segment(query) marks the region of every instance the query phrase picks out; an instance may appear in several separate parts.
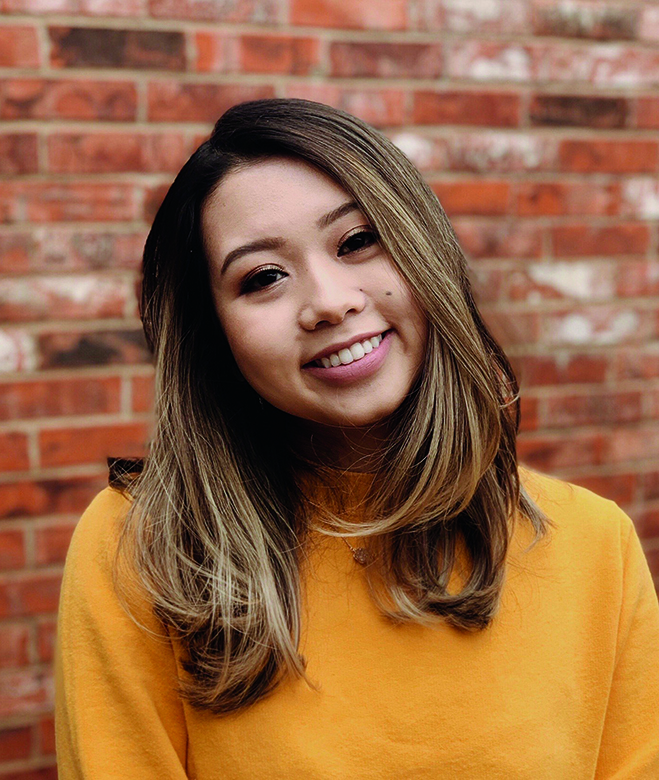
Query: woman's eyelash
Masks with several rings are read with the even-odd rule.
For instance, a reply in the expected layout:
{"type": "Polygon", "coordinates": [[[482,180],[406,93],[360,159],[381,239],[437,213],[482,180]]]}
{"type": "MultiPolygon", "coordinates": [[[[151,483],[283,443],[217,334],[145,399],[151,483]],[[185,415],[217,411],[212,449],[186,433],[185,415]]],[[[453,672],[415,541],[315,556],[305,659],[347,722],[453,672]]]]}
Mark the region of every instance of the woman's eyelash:
{"type": "Polygon", "coordinates": [[[264,289],[280,279],[271,278],[278,274],[280,278],[286,275],[281,269],[275,266],[269,267],[262,267],[250,275],[241,283],[240,290],[241,294],[264,289]]]}
{"type": "Polygon", "coordinates": [[[360,228],[346,239],[340,246],[338,252],[339,256],[356,252],[371,246],[378,242],[378,236],[375,230],[368,228],[360,228]],[[366,243],[355,247],[346,251],[341,251],[352,241],[354,245],[354,239],[359,239],[363,242],[366,237],[366,243]]]}

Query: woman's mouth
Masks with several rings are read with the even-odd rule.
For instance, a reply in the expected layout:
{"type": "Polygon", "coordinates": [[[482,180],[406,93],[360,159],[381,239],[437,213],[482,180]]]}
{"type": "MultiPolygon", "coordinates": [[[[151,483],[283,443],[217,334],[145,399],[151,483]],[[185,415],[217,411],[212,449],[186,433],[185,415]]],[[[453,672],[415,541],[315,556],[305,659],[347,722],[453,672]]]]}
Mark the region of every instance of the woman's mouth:
{"type": "Polygon", "coordinates": [[[325,357],[319,359],[312,362],[311,365],[326,369],[343,365],[347,365],[356,361],[360,360],[370,353],[378,348],[383,339],[384,334],[380,334],[371,338],[356,342],[349,347],[340,350],[325,357]]]}
{"type": "Polygon", "coordinates": [[[334,385],[346,385],[369,378],[377,372],[384,363],[390,350],[395,331],[390,329],[378,335],[356,342],[348,347],[310,362],[303,367],[305,372],[319,380],[334,385]]]}

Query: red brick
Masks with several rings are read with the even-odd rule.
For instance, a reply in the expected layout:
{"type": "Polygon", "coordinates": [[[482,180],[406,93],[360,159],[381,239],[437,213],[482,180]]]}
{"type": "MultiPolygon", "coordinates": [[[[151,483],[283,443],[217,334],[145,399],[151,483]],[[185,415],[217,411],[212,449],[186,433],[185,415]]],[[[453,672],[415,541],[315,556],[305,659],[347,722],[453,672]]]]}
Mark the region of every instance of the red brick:
{"type": "Polygon", "coordinates": [[[655,261],[635,261],[620,263],[617,268],[617,294],[621,297],[659,296],[659,263],[655,261]]]}
{"type": "Polygon", "coordinates": [[[41,368],[67,368],[87,366],[137,364],[150,362],[151,358],[144,339],[144,335],[141,329],[128,329],[80,332],[62,332],[46,333],[38,335],[38,346],[41,356],[41,368]]]}
{"type": "Polygon", "coordinates": [[[418,29],[443,30],[456,33],[482,34],[524,34],[529,32],[531,4],[526,0],[490,0],[486,3],[474,2],[465,2],[461,0],[417,0],[418,29]]]}
{"type": "Polygon", "coordinates": [[[1,8],[4,13],[21,13],[38,15],[56,13],[70,15],[111,16],[143,16],[146,0],[3,0],[1,8]]]}
{"type": "Polygon", "coordinates": [[[449,216],[457,214],[484,215],[502,215],[508,211],[510,200],[510,183],[502,181],[482,181],[473,181],[431,182],[431,186],[449,216]]]}
{"type": "Polygon", "coordinates": [[[557,3],[552,0],[545,0],[535,4],[533,16],[533,32],[537,35],[567,38],[571,37],[601,40],[633,40],[636,36],[637,10],[601,4],[601,7],[591,2],[572,2],[568,4],[557,3]]]}
{"type": "Polygon", "coordinates": [[[0,570],[20,569],[24,567],[26,562],[25,555],[25,542],[24,533],[19,530],[0,530],[0,570]]]}
{"type": "Polygon", "coordinates": [[[640,17],[638,25],[638,36],[641,40],[655,42],[659,41],[659,7],[642,4],[640,9],[640,17]]]}
{"type": "Polygon", "coordinates": [[[652,97],[639,97],[637,101],[637,127],[645,129],[659,129],[659,97],[650,96],[652,97]]]}
{"type": "Polygon", "coordinates": [[[0,174],[10,175],[36,173],[38,169],[37,144],[37,135],[33,133],[0,134],[0,174]]]}
{"type": "Polygon", "coordinates": [[[8,518],[28,516],[67,514],[81,514],[97,493],[107,485],[107,468],[100,475],[93,477],[76,477],[36,481],[24,481],[13,483],[0,483],[0,518],[8,518]]]}
{"type": "Polygon", "coordinates": [[[36,242],[33,233],[22,233],[13,232],[5,234],[0,234],[0,273],[22,273],[28,270],[30,261],[30,256],[34,253],[36,246],[36,242]]]}
{"type": "Polygon", "coordinates": [[[614,380],[637,379],[659,379],[659,345],[646,345],[642,347],[628,348],[615,355],[614,368],[614,380]]]}
{"type": "Polygon", "coordinates": [[[28,770],[30,769],[19,770],[15,772],[11,772],[2,776],[2,780],[58,780],[57,766],[53,764],[54,765],[28,770]]]}
{"type": "Polygon", "coordinates": [[[38,724],[38,730],[40,753],[42,755],[55,755],[56,742],[55,741],[55,725],[53,717],[47,717],[41,719],[38,724]]]}
{"type": "Polygon", "coordinates": [[[554,168],[556,145],[551,139],[531,135],[512,133],[508,131],[458,131],[445,138],[448,159],[446,166],[452,170],[465,170],[492,174],[496,172],[525,172],[554,168]]]}
{"type": "Polygon", "coordinates": [[[50,670],[26,669],[8,672],[3,675],[3,695],[0,699],[0,717],[4,718],[39,713],[52,709],[54,702],[53,672],[50,670]]]}
{"type": "Polygon", "coordinates": [[[396,128],[383,131],[386,136],[411,160],[418,169],[424,172],[431,170],[444,170],[448,167],[447,148],[446,138],[431,137],[415,129],[407,130],[396,128]]]}
{"type": "MultiPolygon", "coordinates": [[[[29,655],[28,651],[30,636],[30,628],[25,623],[11,623],[3,622],[0,627],[0,668],[25,666],[29,663],[29,655]]],[[[5,756],[5,754],[0,746],[0,755],[5,756]]]]}
{"type": "Polygon", "coordinates": [[[505,297],[506,286],[510,269],[508,266],[503,267],[498,263],[494,266],[488,261],[482,261],[472,266],[471,271],[473,290],[476,300],[480,303],[486,302],[490,303],[499,301],[505,297]]]}
{"type": "Polygon", "coordinates": [[[0,26],[0,67],[36,68],[40,65],[39,46],[36,29],[32,27],[15,25],[0,26]]]}
{"type": "Polygon", "coordinates": [[[262,24],[287,22],[287,8],[282,0],[245,0],[241,2],[224,3],[217,0],[148,0],[148,10],[153,17],[164,18],[185,19],[236,23],[251,22],[262,24]]]}
{"type": "Polygon", "coordinates": [[[120,409],[121,382],[120,377],[78,378],[51,380],[39,380],[0,384],[0,420],[14,420],[75,415],[87,415],[117,413],[120,409]]]}
{"type": "Polygon", "coordinates": [[[50,136],[48,141],[49,170],[55,173],[157,172],[163,171],[177,173],[192,151],[182,134],[174,133],[107,133],[74,134],[60,133],[50,136]]]}
{"type": "Polygon", "coordinates": [[[31,728],[28,726],[18,726],[20,727],[8,728],[0,732],[0,755],[3,761],[8,761],[29,758],[31,749],[31,728]]]}
{"type": "Polygon", "coordinates": [[[203,83],[199,84],[182,83],[163,81],[151,82],[148,86],[148,117],[152,121],[215,122],[223,112],[236,103],[254,99],[274,97],[274,88],[266,85],[259,86],[203,83]]]}
{"type": "Polygon", "coordinates": [[[132,380],[132,407],[134,412],[143,413],[152,411],[154,402],[154,378],[152,374],[148,376],[135,376],[132,380]]]}
{"type": "Polygon", "coordinates": [[[531,124],[543,126],[582,126],[606,129],[626,127],[630,112],[630,100],[623,98],[600,97],[571,95],[537,94],[533,96],[529,110],[531,124]]]}
{"type": "Polygon", "coordinates": [[[615,173],[648,173],[656,171],[659,158],[658,152],[659,146],[656,141],[602,141],[591,139],[587,140],[565,140],[559,143],[559,162],[561,169],[569,172],[592,173],[598,172],[615,173]]]}
{"type": "Polygon", "coordinates": [[[637,475],[632,473],[624,473],[622,474],[616,474],[580,476],[571,481],[594,492],[599,495],[615,502],[622,506],[631,504],[634,498],[637,479],[637,475]]]}
{"type": "Polygon", "coordinates": [[[653,539],[659,536],[659,508],[652,508],[640,512],[636,512],[634,516],[634,523],[639,536],[643,539],[653,539]]]}
{"type": "Polygon", "coordinates": [[[538,47],[513,43],[501,43],[493,41],[457,40],[447,45],[446,60],[446,75],[456,79],[468,79],[480,82],[487,81],[507,81],[522,82],[537,81],[541,75],[542,50],[538,47]]]}
{"type": "Polygon", "coordinates": [[[541,229],[535,224],[528,221],[518,220],[507,222],[500,220],[479,220],[462,217],[458,217],[451,221],[461,245],[466,253],[473,258],[514,257],[539,257],[542,253],[542,236],[541,229]]]}
{"type": "Polygon", "coordinates": [[[542,323],[543,341],[548,344],[583,345],[608,345],[634,343],[653,336],[651,316],[642,310],[636,310],[629,306],[625,307],[606,304],[569,310],[548,312],[544,314],[542,323]]]}
{"type": "Polygon", "coordinates": [[[39,442],[42,466],[47,467],[63,466],[94,462],[105,463],[108,457],[122,457],[143,456],[148,435],[147,427],[143,422],[91,427],[42,430],[39,435],[39,442]]]}
{"type": "Polygon", "coordinates": [[[378,4],[369,0],[353,0],[349,2],[342,0],[291,0],[290,20],[293,25],[304,25],[335,28],[344,28],[400,30],[407,26],[406,4],[397,0],[379,0],[378,4]]]}
{"type": "Polygon", "coordinates": [[[643,500],[650,501],[659,500],[659,471],[651,471],[640,475],[642,494],[643,500]]]}
{"type": "Polygon", "coordinates": [[[170,184],[162,184],[151,187],[147,187],[145,191],[143,218],[148,224],[152,222],[169,189],[170,184]]]}
{"type": "Polygon", "coordinates": [[[222,32],[204,30],[196,33],[194,37],[196,52],[196,70],[200,72],[227,73],[237,73],[241,70],[240,53],[240,43],[238,37],[222,32]]]}
{"type": "Polygon", "coordinates": [[[60,119],[83,120],[130,121],[135,120],[137,107],[137,91],[134,83],[127,81],[97,81],[86,79],[70,80],[18,79],[0,80],[0,119],[60,119]]]}
{"type": "Polygon", "coordinates": [[[605,462],[604,455],[606,440],[603,434],[580,431],[573,431],[569,437],[534,434],[520,434],[518,441],[518,455],[521,462],[542,471],[552,473],[564,468],[584,467],[590,465],[599,465],[605,462]]]}
{"type": "Polygon", "coordinates": [[[8,279],[0,279],[0,319],[12,322],[23,322],[48,319],[88,319],[108,317],[118,318],[123,316],[128,301],[134,295],[130,280],[110,276],[70,275],[68,276],[49,276],[8,279]]]}
{"type": "Polygon", "coordinates": [[[56,616],[51,619],[47,618],[39,618],[37,625],[37,643],[38,657],[40,661],[45,663],[52,662],[54,658],[57,632],[57,621],[56,616]]]}
{"type": "Polygon", "coordinates": [[[138,192],[132,184],[122,183],[24,182],[0,181],[0,214],[8,224],[26,221],[40,222],[75,221],[114,221],[138,219],[140,215],[138,192]]]}
{"type": "Polygon", "coordinates": [[[58,271],[124,269],[137,270],[140,266],[144,246],[145,234],[132,232],[105,232],[96,230],[82,231],[56,227],[43,227],[30,234],[38,240],[38,247],[31,260],[31,267],[36,270],[58,271]]]}
{"type": "Polygon", "coordinates": [[[20,617],[44,613],[53,613],[57,611],[61,581],[61,575],[44,574],[24,576],[16,579],[3,581],[0,585],[0,617],[20,617]]]}
{"type": "Polygon", "coordinates": [[[527,301],[535,305],[541,300],[574,299],[581,301],[610,300],[615,296],[615,264],[609,263],[587,261],[549,262],[543,260],[542,262],[528,263],[519,266],[507,274],[508,289],[507,296],[513,301],[527,301]]]}
{"type": "Polygon", "coordinates": [[[558,395],[543,399],[541,406],[541,425],[546,428],[570,428],[594,425],[603,426],[626,423],[637,422],[642,418],[641,392],[606,392],[594,393],[590,391],[586,394],[558,395]]]}
{"type": "Polygon", "coordinates": [[[265,35],[245,35],[240,38],[239,45],[240,69],[247,73],[282,73],[288,75],[308,75],[318,65],[319,57],[319,41],[314,38],[265,35]]]}
{"type": "Polygon", "coordinates": [[[522,216],[552,216],[575,215],[614,216],[619,214],[621,197],[620,184],[605,184],[599,185],[581,182],[549,181],[521,181],[517,191],[517,211],[522,216]]]}
{"type": "Polygon", "coordinates": [[[648,226],[644,224],[634,223],[619,223],[611,226],[599,227],[583,224],[557,226],[551,229],[552,244],[555,256],[582,256],[603,255],[607,256],[644,254],[648,251],[650,237],[648,226]]]}
{"type": "Polygon", "coordinates": [[[625,215],[645,219],[655,220],[659,218],[659,181],[654,177],[627,177],[622,184],[622,200],[621,213],[625,215]]]}
{"type": "Polygon", "coordinates": [[[35,540],[35,562],[37,566],[41,566],[64,563],[76,522],[63,524],[53,525],[41,527],[36,527],[34,532],[35,540]]]}
{"type": "Polygon", "coordinates": [[[323,102],[341,109],[350,113],[377,127],[396,126],[403,124],[406,118],[406,103],[407,95],[403,90],[391,89],[342,88],[332,84],[292,83],[285,87],[286,97],[294,97],[323,102]]]}
{"type": "Polygon", "coordinates": [[[521,414],[519,431],[533,431],[538,429],[538,398],[530,398],[526,396],[522,396],[520,400],[520,410],[521,414]]]}
{"type": "Polygon", "coordinates": [[[506,349],[512,346],[529,344],[537,342],[539,333],[539,315],[537,311],[521,312],[516,312],[514,318],[510,316],[510,312],[499,309],[489,309],[482,305],[482,314],[495,339],[506,349]]]}
{"type": "Polygon", "coordinates": [[[17,432],[4,432],[0,434],[0,471],[19,470],[25,470],[29,468],[29,461],[27,439],[25,434],[17,432]]]}
{"type": "Polygon", "coordinates": [[[31,371],[36,369],[38,360],[35,337],[31,334],[21,330],[6,328],[0,331],[0,367],[3,372],[12,372],[31,371]]]}
{"type": "Polygon", "coordinates": [[[552,43],[545,46],[544,78],[549,82],[582,83],[590,88],[618,89],[651,88],[655,85],[659,76],[659,53],[651,49],[642,49],[637,47],[605,44],[589,44],[581,46],[568,45],[561,43],[552,43]]]}
{"type": "Polygon", "coordinates": [[[631,461],[650,460],[659,456],[659,427],[647,425],[641,428],[636,427],[632,428],[622,427],[613,430],[611,436],[607,453],[607,460],[612,463],[624,463],[631,461]]]}
{"type": "Polygon", "coordinates": [[[330,44],[331,75],[341,77],[422,78],[439,78],[442,74],[442,46],[438,44],[375,42],[360,41],[362,42],[337,42],[330,44]]]}
{"type": "Polygon", "coordinates": [[[520,94],[509,92],[492,92],[446,91],[442,92],[418,91],[414,95],[413,121],[417,124],[432,124],[481,125],[489,127],[514,127],[520,124],[520,94]]]}
{"type": "Polygon", "coordinates": [[[51,42],[51,66],[56,67],[93,67],[168,70],[184,70],[186,66],[184,33],[174,31],[105,29],[93,27],[58,27],[48,29],[51,42]]]}
{"type": "Polygon", "coordinates": [[[605,355],[581,354],[563,354],[553,351],[552,355],[531,354],[517,357],[514,361],[519,380],[522,387],[529,387],[572,384],[600,384],[605,380],[609,365],[609,358],[605,355]]]}

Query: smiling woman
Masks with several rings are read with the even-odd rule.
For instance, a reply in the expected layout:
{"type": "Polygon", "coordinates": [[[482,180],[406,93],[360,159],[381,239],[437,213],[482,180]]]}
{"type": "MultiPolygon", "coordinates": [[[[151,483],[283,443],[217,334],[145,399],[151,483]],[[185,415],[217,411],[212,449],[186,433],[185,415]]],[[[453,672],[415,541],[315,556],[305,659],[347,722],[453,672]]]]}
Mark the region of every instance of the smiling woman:
{"type": "Polygon", "coordinates": [[[519,400],[515,376],[503,351],[489,333],[472,298],[466,261],[440,204],[409,160],[384,137],[357,119],[324,105],[301,100],[264,100],[233,106],[182,169],[159,210],[145,246],[141,314],[156,361],[156,426],[148,459],[113,479],[82,517],[69,551],[62,590],[57,650],[57,744],[60,779],[76,778],[450,778],[656,778],[659,774],[659,605],[633,523],[615,505],[581,489],[517,467],[519,400]]]}

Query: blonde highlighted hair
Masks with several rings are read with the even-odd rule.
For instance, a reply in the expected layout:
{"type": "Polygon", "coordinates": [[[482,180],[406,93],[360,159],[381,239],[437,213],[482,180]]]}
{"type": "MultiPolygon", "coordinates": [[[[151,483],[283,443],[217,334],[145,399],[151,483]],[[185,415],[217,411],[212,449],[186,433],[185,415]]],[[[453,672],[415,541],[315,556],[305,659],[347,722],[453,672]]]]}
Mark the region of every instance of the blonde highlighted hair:
{"type": "MultiPolygon", "coordinates": [[[[515,447],[519,419],[518,386],[507,357],[486,328],[473,299],[465,258],[441,205],[412,163],[385,137],[351,115],[318,103],[294,99],[271,99],[240,104],[227,111],[175,179],[155,219],[145,247],[141,311],[145,332],[156,359],[156,427],[148,458],[139,477],[123,482],[133,498],[117,552],[136,574],[162,624],[177,637],[185,651],[186,678],[179,681],[181,695],[194,706],[219,714],[249,706],[270,692],[285,675],[308,678],[299,652],[301,599],[300,565],[311,525],[319,519],[302,487],[310,469],[286,443],[284,414],[260,401],[240,375],[219,325],[210,292],[201,221],[203,205],[228,172],[273,156],[300,158],[329,175],[354,197],[427,317],[429,334],[425,362],[414,388],[391,421],[392,434],[377,463],[357,533],[365,539],[374,563],[365,569],[377,607],[393,621],[427,623],[442,620],[461,630],[481,630],[491,622],[500,601],[508,547],[515,521],[530,523],[538,540],[550,524],[520,486],[515,447]],[[468,554],[470,569],[459,591],[448,590],[460,547],[468,554]]],[[[349,536],[355,527],[327,508],[324,519],[333,533],[349,536]]]]}

